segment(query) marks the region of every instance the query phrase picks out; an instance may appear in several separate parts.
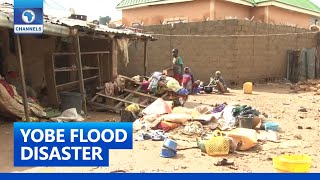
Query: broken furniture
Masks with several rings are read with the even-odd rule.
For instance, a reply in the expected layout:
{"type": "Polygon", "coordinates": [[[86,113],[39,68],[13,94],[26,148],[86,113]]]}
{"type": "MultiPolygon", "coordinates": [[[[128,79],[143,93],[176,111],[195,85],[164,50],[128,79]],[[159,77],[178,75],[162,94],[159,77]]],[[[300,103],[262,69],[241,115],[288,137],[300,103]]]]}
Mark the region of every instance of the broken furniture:
{"type": "Polygon", "coordinates": [[[125,76],[121,76],[119,75],[124,81],[125,79],[125,85],[124,89],[121,89],[123,93],[120,95],[116,97],[117,96],[110,96],[105,94],[104,91],[104,87],[99,88],[99,90],[93,98],[89,101],[88,102],[91,106],[93,110],[97,110],[99,109],[106,110],[110,110],[119,113],[125,104],[135,104],[139,105],[140,108],[145,108],[151,103],[157,99],[159,98],[142,92],[140,92],[142,83],[138,81],[133,80],[130,78],[125,76]],[[98,97],[105,99],[105,103],[97,102],[98,97]],[[138,102],[133,101],[134,98],[138,98],[138,102]],[[111,102],[112,104],[113,105],[108,104],[106,104],[111,102]],[[116,102],[116,104],[113,103],[116,102]]]}

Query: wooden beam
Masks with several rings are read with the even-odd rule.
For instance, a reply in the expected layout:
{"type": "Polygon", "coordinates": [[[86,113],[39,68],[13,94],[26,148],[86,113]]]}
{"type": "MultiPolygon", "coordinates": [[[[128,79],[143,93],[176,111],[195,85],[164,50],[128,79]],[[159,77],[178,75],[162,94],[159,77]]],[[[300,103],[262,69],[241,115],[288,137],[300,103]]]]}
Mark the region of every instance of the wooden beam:
{"type": "Polygon", "coordinates": [[[100,58],[100,54],[97,54],[97,64],[98,70],[99,82],[99,86],[102,86],[102,82],[101,71],[100,58]]]}
{"type": "Polygon", "coordinates": [[[148,65],[147,56],[147,41],[145,41],[144,44],[144,76],[147,76],[147,63],[148,65]]]}
{"type": "MultiPolygon", "coordinates": [[[[84,55],[88,55],[103,54],[108,54],[111,52],[107,51],[96,51],[94,52],[82,52],[79,54],[84,55]]],[[[77,55],[77,53],[73,53],[61,52],[63,53],[56,52],[58,53],[53,53],[54,56],[70,55],[77,55]]]]}
{"type": "Polygon", "coordinates": [[[159,98],[148,94],[147,94],[135,91],[133,91],[128,89],[124,89],[122,90],[133,94],[134,94],[146,97],[154,99],[158,99],[159,98]]]}
{"type": "Polygon", "coordinates": [[[101,95],[100,96],[112,99],[118,101],[125,103],[136,104],[143,108],[144,108],[148,107],[146,105],[138,104],[134,102],[122,99],[119,98],[106,95],[105,94],[97,93],[97,95],[101,95]]]}
{"type": "Polygon", "coordinates": [[[21,79],[22,83],[23,95],[22,93],[23,99],[24,111],[26,120],[29,121],[30,121],[29,109],[28,102],[26,87],[25,78],[23,63],[21,48],[20,35],[17,35],[18,52],[19,59],[20,71],[21,79]]]}
{"type": "Polygon", "coordinates": [[[81,50],[79,36],[75,36],[74,41],[75,46],[74,46],[76,49],[76,62],[78,70],[79,78],[80,87],[80,91],[82,95],[82,98],[84,107],[84,111],[87,116],[87,109],[85,93],[86,93],[85,91],[83,75],[82,63],[81,56],[81,50]]]}
{"type": "Polygon", "coordinates": [[[115,77],[116,77],[118,73],[117,72],[118,55],[118,49],[117,40],[115,39],[113,39],[112,44],[112,80],[114,76],[115,77]]]}
{"type": "MultiPolygon", "coordinates": [[[[119,109],[124,103],[123,102],[119,102],[115,107],[115,109],[119,109]]],[[[125,97],[124,100],[127,100],[131,98],[131,96],[132,98],[134,94],[132,93],[131,93],[125,97]]],[[[137,87],[136,91],[135,89],[136,92],[140,90],[141,88],[141,86],[140,86],[138,87],[137,87]]]]}

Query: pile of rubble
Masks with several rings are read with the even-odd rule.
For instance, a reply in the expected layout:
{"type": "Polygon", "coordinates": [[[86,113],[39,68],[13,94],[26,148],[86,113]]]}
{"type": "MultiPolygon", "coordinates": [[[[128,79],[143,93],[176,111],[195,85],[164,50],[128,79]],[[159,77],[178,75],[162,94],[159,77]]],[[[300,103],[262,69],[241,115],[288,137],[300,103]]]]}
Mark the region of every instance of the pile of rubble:
{"type": "Polygon", "coordinates": [[[299,82],[295,85],[291,85],[290,89],[294,91],[295,92],[303,91],[310,92],[315,92],[315,95],[320,95],[320,80],[309,80],[307,81],[299,82]]]}

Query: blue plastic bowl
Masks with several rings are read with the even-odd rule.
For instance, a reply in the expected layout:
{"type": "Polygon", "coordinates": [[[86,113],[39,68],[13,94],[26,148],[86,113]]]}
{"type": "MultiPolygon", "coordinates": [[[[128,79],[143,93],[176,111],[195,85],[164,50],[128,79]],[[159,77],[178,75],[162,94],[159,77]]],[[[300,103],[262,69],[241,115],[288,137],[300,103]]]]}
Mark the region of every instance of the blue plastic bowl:
{"type": "Polygon", "coordinates": [[[177,145],[178,145],[174,140],[170,139],[165,139],[163,145],[164,148],[166,148],[170,149],[174,151],[176,151],[177,145]]]}
{"type": "Polygon", "coordinates": [[[277,131],[279,130],[279,123],[273,122],[266,122],[265,125],[265,130],[268,131],[268,130],[277,131]]]}
{"type": "Polygon", "coordinates": [[[177,152],[171,149],[166,148],[162,148],[160,155],[161,157],[166,158],[170,158],[175,157],[177,153],[175,153],[177,152]]]}

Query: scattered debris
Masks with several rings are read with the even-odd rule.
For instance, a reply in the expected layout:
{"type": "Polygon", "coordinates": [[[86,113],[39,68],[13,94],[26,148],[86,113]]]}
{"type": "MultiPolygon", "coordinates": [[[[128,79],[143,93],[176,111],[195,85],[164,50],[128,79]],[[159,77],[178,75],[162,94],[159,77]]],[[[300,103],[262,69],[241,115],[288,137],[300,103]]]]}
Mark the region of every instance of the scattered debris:
{"type": "Polygon", "coordinates": [[[307,109],[303,107],[301,107],[297,110],[300,112],[307,112],[307,109]]]}
{"type": "Polygon", "coordinates": [[[295,137],[294,138],[298,139],[299,140],[303,139],[302,138],[302,135],[301,134],[297,134],[293,136],[295,137]]]}
{"type": "Polygon", "coordinates": [[[109,172],[111,173],[126,173],[128,171],[122,170],[116,170],[114,171],[109,172]]]}
{"type": "Polygon", "coordinates": [[[233,166],[234,164],[234,162],[228,162],[228,160],[224,158],[225,159],[221,159],[223,160],[216,162],[218,163],[213,164],[216,166],[231,166],[229,165],[233,166]]]}

